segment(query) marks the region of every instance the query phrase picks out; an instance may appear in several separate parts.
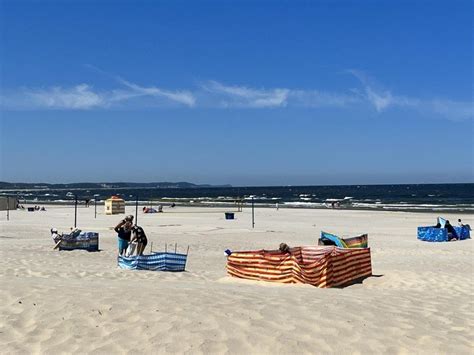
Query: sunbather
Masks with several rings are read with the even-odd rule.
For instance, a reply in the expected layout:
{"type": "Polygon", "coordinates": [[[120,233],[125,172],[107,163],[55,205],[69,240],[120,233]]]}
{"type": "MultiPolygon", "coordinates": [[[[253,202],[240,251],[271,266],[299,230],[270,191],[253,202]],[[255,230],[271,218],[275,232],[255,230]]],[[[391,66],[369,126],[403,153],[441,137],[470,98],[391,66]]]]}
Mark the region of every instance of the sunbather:
{"type": "Polygon", "coordinates": [[[290,253],[290,247],[285,243],[281,243],[279,246],[279,250],[284,253],[290,253]]]}
{"type": "Polygon", "coordinates": [[[55,228],[51,228],[51,238],[53,239],[54,243],[58,243],[62,238],[62,234],[59,234],[57,229],[55,228]]]}
{"type": "Polygon", "coordinates": [[[447,229],[448,235],[448,240],[457,240],[457,235],[456,231],[452,225],[450,223],[448,219],[445,224],[445,228],[447,229]]]}
{"type": "Polygon", "coordinates": [[[470,231],[472,230],[469,224],[463,224],[461,219],[458,219],[458,223],[459,227],[465,227],[470,231]]]}

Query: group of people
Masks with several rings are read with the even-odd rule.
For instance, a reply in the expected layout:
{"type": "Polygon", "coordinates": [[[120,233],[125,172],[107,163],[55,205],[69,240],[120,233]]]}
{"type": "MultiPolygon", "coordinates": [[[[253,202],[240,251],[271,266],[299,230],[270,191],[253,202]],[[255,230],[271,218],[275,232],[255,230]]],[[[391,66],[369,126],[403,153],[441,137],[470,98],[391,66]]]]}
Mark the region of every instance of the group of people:
{"type": "MultiPolygon", "coordinates": [[[[36,205],[33,207],[28,207],[28,210],[35,211],[46,211],[46,208],[44,206],[40,206],[36,205]]],[[[23,206],[25,205],[17,204],[17,209],[23,210],[27,209],[23,206]]]]}
{"type": "Polygon", "coordinates": [[[118,249],[119,255],[124,256],[130,256],[136,253],[136,255],[142,255],[148,242],[146,235],[143,228],[133,223],[134,215],[128,215],[127,217],[118,223],[114,229],[117,234],[118,238],[118,249]]]}
{"type": "MultiPolygon", "coordinates": [[[[436,228],[443,228],[447,229],[448,235],[450,241],[454,241],[458,239],[456,230],[455,229],[451,224],[449,220],[445,220],[444,223],[444,227],[441,223],[440,219],[438,219],[437,224],[433,227],[436,228]]],[[[467,225],[463,224],[461,219],[458,219],[458,226],[461,227],[465,227],[471,230],[471,229],[470,225],[466,224],[467,225]]]]}
{"type": "Polygon", "coordinates": [[[159,204],[158,209],[157,209],[150,207],[143,207],[143,209],[142,209],[144,213],[162,213],[163,211],[163,206],[159,204]]]}

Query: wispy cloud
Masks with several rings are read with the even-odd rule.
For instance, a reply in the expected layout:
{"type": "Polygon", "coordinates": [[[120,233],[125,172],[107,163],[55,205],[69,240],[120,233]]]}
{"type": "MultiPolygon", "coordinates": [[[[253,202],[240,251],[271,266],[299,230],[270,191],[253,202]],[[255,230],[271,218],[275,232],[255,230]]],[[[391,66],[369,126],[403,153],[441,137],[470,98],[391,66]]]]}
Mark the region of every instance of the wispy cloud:
{"type": "MultiPolygon", "coordinates": [[[[193,94],[187,90],[167,90],[156,87],[144,87],[118,77],[113,77],[121,86],[117,88],[109,90],[96,90],[91,86],[87,84],[81,84],[70,87],[57,86],[45,88],[23,88],[7,94],[2,94],[0,104],[3,107],[15,109],[49,109],[84,110],[102,108],[108,108],[142,97],[159,99],[158,105],[165,106],[173,103],[190,107],[195,105],[196,100],[193,94]]],[[[91,67],[98,71],[101,69],[91,67]]]]}
{"type": "Polygon", "coordinates": [[[195,105],[196,99],[193,94],[189,91],[185,90],[179,91],[172,91],[166,90],[156,87],[143,87],[136,84],[123,79],[119,78],[119,82],[129,89],[129,91],[120,93],[119,91],[115,91],[115,94],[112,98],[112,100],[121,100],[123,99],[141,96],[160,97],[165,98],[178,103],[191,107],[195,105]]]}
{"type": "Polygon", "coordinates": [[[348,72],[357,78],[363,86],[364,94],[361,95],[368,103],[374,107],[377,112],[381,112],[391,107],[395,107],[416,110],[422,113],[440,115],[453,120],[459,120],[472,119],[474,115],[473,101],[457,101],[445,99],[424,99],[399,95],[395,95],[389,90],[380,88],[378,84],[372,79],[367,76],[364,72],[356,70],[348,70],[348,72]]]}
{"type": "Polygon", "coordinates": [[[24,88],[9,95],[2,95],[2,106],[10,107],[25,108],[65,109],[88,109],[107,106],[107,102],[101,94],[94,92],[91,86],[84,84],[80,84],[69,88],[58,86],[47,88],[32,89],[24,88]]]}
{"type": "Polygon", "coordinates": [[[216,96],[220,101],[221,105],[226,107],[235,106],[239,107],[262,108],[268,108],[283,107],[287,105],[287,100],[290,90],[277,88],[268,90],[266,89],[257,89],[244,86],[237,86],[225,85],[219,82],[212,80],[208,81],[208,82],[201,84],[201,88],[211,94],[216,96]]]}
{"type": "Polygon", "coordinates": [[[363,86],[364,91],[366,100],[379,112],[383,111],[385,109],[394,104],[397,100],[391,93],[390,91],[380,89],[376,90],[370,82],[369,78],[363,72],[356,70],[351,69],[347,71],[354,76],[360,81],[363,86]]]}
{"type": "Polygon", "coordinates": [[[473,119],[474,113],[472,101],[457,101],[443,98],[425,99],[394,94],[391,90],[381,87],[377,82],[361,71],[355,70],[346,71],[358,79],[361,87],[338,92],[311,89],[275,88],[258,88],[242,85],[225,84],[215,80],[205,81],[191,88],[178,90],[170,90],[155,86],[144,86],[105,72],[93,66],[87,67],[107,76],[116,82],[116,87],[109,89],[97,89],[87,84],[81,84],[70,87],[58,86],[43,88],[22,88],[1,94],[0,107],[19,110],[46,109],[80,110],[153,106],[151,107],[182,106],[192,108],[240,108],[263,109],[306,108],[327,108],[350,109],[356,107],[370,107],[380,114],[391,109],[413,110],[426,115],[440,116],[453,120],[473,119]]]}
{"type": "Polygon", "coordinates": [[[214,96],[214,101],[218,101],[220,106],[225,107],[265,108],[294,107],[307,107],[311,108],[326,107],[341,107],[358,102],[361,100],[353,94],[345,94],[331,93],[315,90],[306,90],[282,88],[264,89],[258,89],[245,86],[226,85],[214,80],[201,84],[201,88],[209,94],[214,96]]]}

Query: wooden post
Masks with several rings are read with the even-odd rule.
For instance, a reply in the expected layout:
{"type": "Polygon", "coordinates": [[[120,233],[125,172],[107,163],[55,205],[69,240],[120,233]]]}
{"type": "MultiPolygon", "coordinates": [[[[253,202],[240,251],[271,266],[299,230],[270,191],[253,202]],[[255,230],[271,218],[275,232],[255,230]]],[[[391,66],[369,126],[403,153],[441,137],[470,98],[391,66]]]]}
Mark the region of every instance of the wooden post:
{"type": "Polygon", "coordinates": [[[135,219],[135,225],[138,225],[137,219],[138,215],[138,194],[136,197],[136,204],[135,219]]]}
{"type": "Polygon", "coordinates": [[[189,245],[188,245],[186,253],[186,259],[184,268],[186,268],[187,261],[187,257],[189,252],[189,245]]]}
{"type": "Polygon", "coordinates": [[[254,197],[252,197],[252,227],[253,229],[255,224],[254,217],[254,197]]]}
{"type": "Polygon", "coordinates": [[[78,204],[77,195],[75,195],[75,212],[74,227],[75,229],[77,226],[77,206],[78,204]]]}

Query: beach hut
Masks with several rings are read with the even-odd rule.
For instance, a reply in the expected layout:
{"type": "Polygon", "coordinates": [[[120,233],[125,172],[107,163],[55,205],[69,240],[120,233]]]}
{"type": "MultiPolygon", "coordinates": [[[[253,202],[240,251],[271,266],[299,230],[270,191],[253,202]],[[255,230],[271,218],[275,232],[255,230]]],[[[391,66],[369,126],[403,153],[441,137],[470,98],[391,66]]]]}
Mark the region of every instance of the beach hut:
{"type": "Polygon", "coordinates": [[[95,251],[99,251],[99,234],[95,232],[85,231],[76,230],[69,234],[63,234],[61,240],[59,241],[57,246],[59,250],[80,250],[95,251]]]}
{"type": "Polygon", "coordinates": [[[227,258],[227,271],[230,276],[239,278],[284,283],[305,283],[321,288],[346,286],[372,275],[370,248],[359,248],[345,249],[332,246],[321,247],[313,246],[291,248],[289,254],[278,250],[269,251],[265,250],[230,252],[227,258]]]}
{"type": "Polygon", "coordinates": [[[333,234],[321,231],[321,235],[318,241],[318,245],[334,245],[341,248],[368,248],[368,234],[364,234],[357,236],[352,237],[344,238],[339,237],[333,234]]]}
{"type": "Polygon", "coordinates": [[[187,254],[174,253],[170,252],[156,252],[148,255],[134,256],[129,256],[129,257],[118,255],[118,266],[123,269],[136,270],[163,271],[169,271],[178,272],[185,271],[185,268],[187,260],[187,254]]]}
{"type": "Polygon", "coordinates": [[[446,227],[446,219],[438,217],[438,226],[424,226],[418,227],[417,232],[417,237],[419,240],[431,242],[445,242],[453,240],[461,240],[470,239],[470,228],[468,225],[452,227],[454,228],[450,231],[446,227]]]}
{"type": "Polygon", "coordinates": [[[122,214],[125,213],[125,201],[121,198],[117,196],[113,196],[106,200],[105,201],[105,213],[108,215],[118,214],[122,214]]]}

